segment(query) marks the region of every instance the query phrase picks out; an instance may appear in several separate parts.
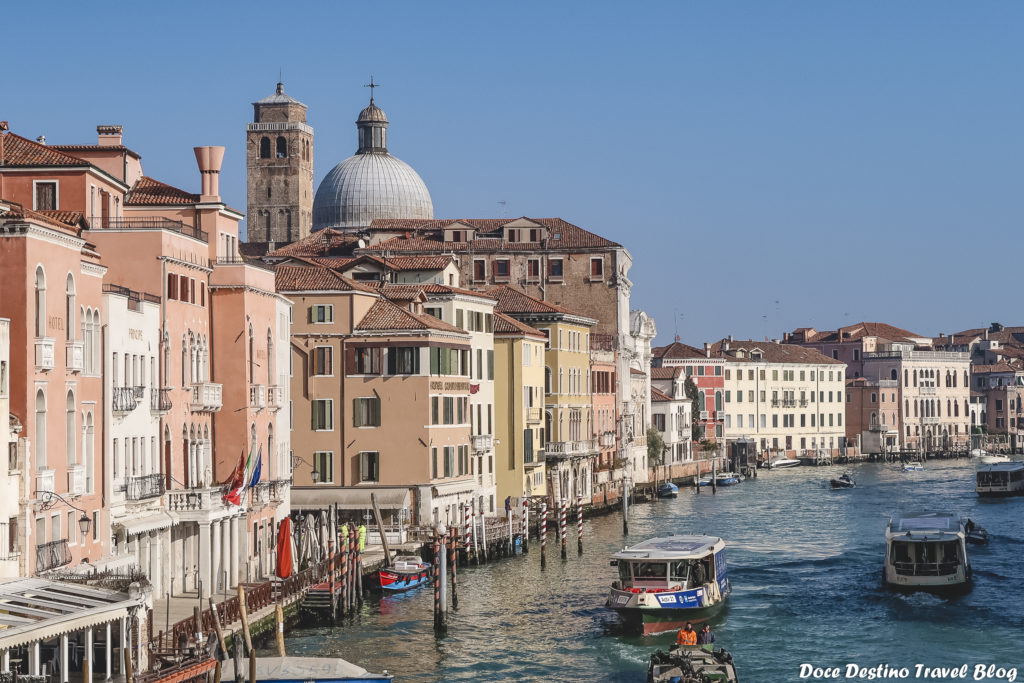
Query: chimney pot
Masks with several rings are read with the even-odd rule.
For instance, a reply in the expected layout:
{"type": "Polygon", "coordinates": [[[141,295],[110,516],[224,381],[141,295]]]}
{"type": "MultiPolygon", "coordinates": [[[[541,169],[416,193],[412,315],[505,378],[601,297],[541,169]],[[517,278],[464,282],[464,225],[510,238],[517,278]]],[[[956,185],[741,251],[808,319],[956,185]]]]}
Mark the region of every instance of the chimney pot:
{"type": "Polygon", "coordinates": [[[201,202],[220,202],[221,198],[219,194],[219,175],[225,150],[225,146],[205,146],[194,148],[194,152],[201,175],[201,202]]]}
{"type": "Polygon", "coordinates": [[[97,125],[98,146],[104,147],[109,146],[118,146],[122,144],[123,130],[123,126],[119,125],[97,125]]]}
{"type": "Polygon", "coordinates": [[[710,358],[711,354],[711,344],[706,342],[705,341],[704,346],[706,357],[710,358]]]}

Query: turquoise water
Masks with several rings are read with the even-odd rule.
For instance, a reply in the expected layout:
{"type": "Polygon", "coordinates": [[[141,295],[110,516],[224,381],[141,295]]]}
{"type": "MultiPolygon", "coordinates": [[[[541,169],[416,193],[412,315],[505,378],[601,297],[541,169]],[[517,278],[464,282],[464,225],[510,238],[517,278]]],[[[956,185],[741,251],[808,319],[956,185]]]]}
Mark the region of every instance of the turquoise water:
{"type": "Polygon", "coordinates": [[[623,539],[619,514],[585,521],[585,555],[577,557],[572,535],[568,560],[562,561],[553,542],[549,546],[547,570],[541,571],[539,545],[533,541],[530,555],[459,570],[459,609],[451,613],[447,636],[437,639],[432,632],[432,589],[369,599],[360,613],[337,627],[299,629],[288,636],[288,654],[337,655],[375,671],[387,669],[400,681],[644,681],[649,653],[672,644],[675,634],[643,637],[624,634],[616,616],[602,606],[615,571],[607,559],[624,544],[667,533],[708,533],[726,538],[733,592],[726,609],[712,624],[720,645],[733,652],[743,683],[798,682],[801,663],[845,669],[846,665],[905,667],[914,681],[917,663],[928,667],[969,665],[969,681],[977,663],[1019,667],[1023,681],[1024,600],[1019,592],[1024,578],[1024,499],[979,500],[973,491],[974,465],[966,461],[931,461],[923,472],[903,473],[891,465],[867,464],[849,467],[859,485],[855,490],[832,491],[826,481],[843,469],[805,467],[769,472],[713,495],[682,488],[677,499],[632,507],[629,539],[623,539]],[[920,593],[902,595],[884,590],[880,583],[885,524],[891,512],[901,509],[949,509],[970,517],[990,531],[990,546],[969,546],[976,584],[965,596],[946,598],[920,593]]]}

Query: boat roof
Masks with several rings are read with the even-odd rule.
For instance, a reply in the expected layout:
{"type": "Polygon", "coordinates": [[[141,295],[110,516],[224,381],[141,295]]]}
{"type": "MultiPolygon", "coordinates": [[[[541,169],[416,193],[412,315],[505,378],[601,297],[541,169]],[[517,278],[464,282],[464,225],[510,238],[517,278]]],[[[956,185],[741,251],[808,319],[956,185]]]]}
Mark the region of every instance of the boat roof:
{"type": "Polygon", "coordinates": [[[958,514],[950,512],[914,512],[912,513],[900,513],[894,514],[889,523],[888,531],[894,534],[916,532],[941,532],[958,533],[962,524],[958,514]]]}
{"type": "Polygon", "coordinates": [[[1024,462],[1014,461],[1008,462],[1001,462],[982,465],[978,466],[978,472],[1003,472],[1016,471],[1024,469],[1024,462]]]}
{"type": "Polygon", "coordinates": [[[725,542],[719,537],[704,535],[680,535],[648,539],[632,546],[628,546],[614,555],[613,559],[628,560],[650,559],[659,560],[700,559],[717,550],[724,548],[725,542]]]}

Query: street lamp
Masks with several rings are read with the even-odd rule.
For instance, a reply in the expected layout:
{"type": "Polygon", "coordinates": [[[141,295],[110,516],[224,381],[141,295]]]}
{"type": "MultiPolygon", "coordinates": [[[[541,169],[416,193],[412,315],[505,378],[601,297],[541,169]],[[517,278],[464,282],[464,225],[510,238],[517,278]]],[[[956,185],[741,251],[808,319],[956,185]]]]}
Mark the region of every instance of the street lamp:
{"type": "Polygon", "coordinates": [[[88,535],[92,524],[92,518],[83,510],[74,505],[58,493],[50,491],[41,491],[37,490],[33,493],[41,502],[39,510],[44,511],[54,506],[58,500],[76,511],[80,512],[81,516],[78,520],[78,525],[83,538],[88,535]]]}
{"type": "Polygon", "coordinates": [[[301,463],[311,466],[311,479],[314,484],[320,482],[320,473],[317,469],[315,464],[310,463],[300,456],[292,454],[291,463],[293,469],[301,463]]]}

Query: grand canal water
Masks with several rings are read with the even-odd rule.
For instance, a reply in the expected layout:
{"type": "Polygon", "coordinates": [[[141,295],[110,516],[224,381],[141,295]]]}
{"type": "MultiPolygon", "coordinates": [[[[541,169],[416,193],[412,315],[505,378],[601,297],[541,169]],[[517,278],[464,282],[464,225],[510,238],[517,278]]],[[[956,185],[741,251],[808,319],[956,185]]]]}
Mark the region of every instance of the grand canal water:
{"type": "Polygon", "coordinates": [[[682,490],[678,499],[633,507],[628,539],[623,539],[619,514],[585,521],[585,554],[577,558],[574,543],[564,563],[551,543],[546,571],[541,571],[538,544],[528,556],[459,571],[460,609],[452,613],[447,636],[436,639],[432,631],[432,590],[369,599],[361,613],[342,626],[296,630],[288,637],[289,654],[339,656],[376,671],[387,669],[400,681],[643,681],[650,652],[670,645],[675,635],[639,637],[624,634],[615,615],[602,606],[615,572],[607,557],[627,543],[669,533],[708,533],[726,538],[733,591],[726,611],[712,623],[719,643],[734,654],[743,683],[798,681],[800,664],[909,667],[912,680],[915,666],[998,664],[1024,668],[1020,645],[1024,632],[1024,499],[979,500],[973,491],[974,464],[966,461],[931,461],[923,472],[901,473],[893,465],[869,464],[850,466],[859,488],[832,492],[825,482],[841,468],[799,468],[770,472],[714,495],[682,490]],[[979,522],[993,536],[989,547],[971,546],[975,585],[967,595],[952,598],[886,592],[880,585],[885,523],[891,511],[914,509],[954,510],[979,522]]]}

